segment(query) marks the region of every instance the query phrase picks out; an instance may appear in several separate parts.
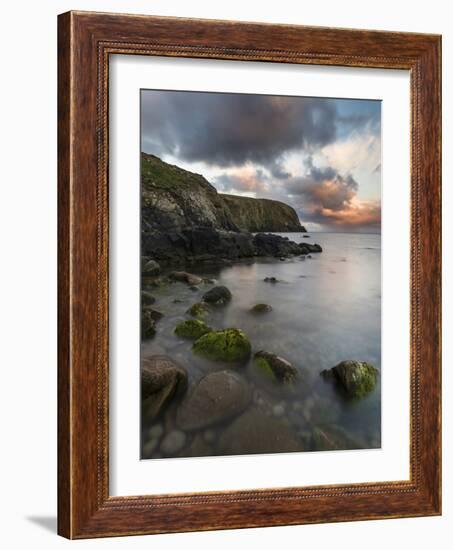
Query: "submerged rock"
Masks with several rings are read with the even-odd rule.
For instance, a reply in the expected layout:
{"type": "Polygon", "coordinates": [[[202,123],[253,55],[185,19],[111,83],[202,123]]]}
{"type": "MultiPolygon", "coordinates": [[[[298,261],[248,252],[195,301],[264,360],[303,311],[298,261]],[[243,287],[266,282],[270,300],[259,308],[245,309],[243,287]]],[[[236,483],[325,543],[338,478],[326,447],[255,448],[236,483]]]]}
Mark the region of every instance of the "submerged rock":
{"type": "Polygon", "coordinates": [[[182,395],[187,387],[187,374],[186,370],[173,360],[165,355],[156,355],[142,360],[141,365],[141,387],[142,409],[145,419],[149,421],[157,417],[175,395],[182,395]]]}
{"type": "Polygon", "coordinates": [[[178,410],[176,420],[179,427],[185,430],[198,430],[225,421],[241,413],[249,404],[251,397],[251,391],[246,381],[236,371],[225,370],[209,374],[200,380],[190,395],[185,398],[178,410]]]}
{"type": "Polygon", "coordinates": [[[272,378],[284,383],[291,383],[295,381],[299,373],[298,369],[292,365],[289,361],[272,353],[264,351],[258,351],[254,356],[254,360],[255,364],[259,369],[272,378]]]}
{"type": "Polygon", "coordinates": [[[245,362],[249,359],[251,352],[251,345],[249,340],[242,330],[233,328],[223,330],[210,332],[200,337],[193,345],[193,351],[198,354],[214,361],[220,361],[236,363],[241,363],[245,362]]]}
{"type": "Polygon", "coordinates": [[[232,298],[232,294],[228,288],[224,286],[216,286],[211,289],[203,295],[203,301],[210,304],[218,306],[225,305],[230,302],[232,298]]]}
{"type": "Polygon", "coordinates": [[[209,311],[210,310],[209,305],[203,302],[198,302],[194,304],[185,312],[189,315],[199,318],[203,318],[209,311]]]}
{"type": "Polygon", "coordinates": [[[187,320],[182,322],[181,322],[176,326],[174,331],[177,336],[181,337],[195,340],[208,333],[213,330],[208,326],[201,320],[187,320]]]}
{"type": "Polygon", "coordinates": [[[232,422],[219,437],[217,452],[224,455],[233,454],[250,454],[284,452],[303,451],[303,445],[288,423],[284,419],[266,415],[263,411],[258,408],[251,408],[232,422]]]}
{"type": "Polygon", "coordinates": [[[146,291],[142,291],[141,294],[141,303],[142,307],[145,306],[149,306],[154,304],[156,300],[155,298],[150,292],[146,291]]]}
{"type": "Polygon", "coordinates": [[[150,339],[155,335],[156,331],[156,322],[160,320],[164,315],[160,312],[148,307],[142,309],[141,316],[141,333],[142,339],[150,339]]]}
{"type": "Polygon", "coordinates": [[[261,314],[262,313],[270,312],[272,311],[272,307],[270,305],[262,303],[258,304],[257,304],[250,309],[250,312],[255,313],[261,314]]]}
{"type": "Polygon", "coordinates": [[[301,243],[298,246],[302,254],[306,255],[310,253],[318,253],[322,252],[322,248],[319,244],[301,243]]]}
{"type": "Polygon", "coordinates": [[[318,451],[341,450],[348,450],[364,448],[365,444],[347,432],[339,426],[335,425],[327,425],[325,426],[315,427],[312,434],[312,446],[313,450],[318,451]]]}
{"type": "Polygon", "coordinates": [[[185,433],[179,430],[173,430],[166,435],[165,435],[161,442],[160,449],[164,455],[173,455],[178,452],[184,447],[186,443],[187,437],[185,433]]]}
{"type": "Polygon", "coordinates": [[[142,257],[142,264],[141,271],[143,275],[149,277],[153,277],[159,275],[161,269],[159,264],[155,260],[151,259],[148,257],[142,257]]]}
{"type": "Polygon", "coordinates": [[[204,281],[202,278],[196,275],[183,271],[175,271],[170,274],[170,278],[174,280],[187,283],[190,286],[195,286],[200,284],[204,281]]]}
{"type": "Polygon", "coordinates": [[[325,379],[331,379],[338,383],[344,389],[348,396],[356,398],[364,396],[373,390],[377,382],[378,370],[372,365],[366,362],[347,360],[341,362],[333,368],[322,371],[321,374],[325,379]]]}

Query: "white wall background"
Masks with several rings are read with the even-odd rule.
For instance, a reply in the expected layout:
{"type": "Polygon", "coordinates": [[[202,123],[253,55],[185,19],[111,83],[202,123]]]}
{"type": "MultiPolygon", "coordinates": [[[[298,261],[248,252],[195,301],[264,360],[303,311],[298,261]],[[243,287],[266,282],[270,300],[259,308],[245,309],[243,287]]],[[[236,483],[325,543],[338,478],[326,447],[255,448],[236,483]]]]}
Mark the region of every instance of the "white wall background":
{"type": "Polygon", "coordinates": [[[444,328],[444,517],[69,542],[56,536],[56,14],[72,9],[443,33],[444,160],[444,327],[452,327],[452,165],[447,153],[453,149],[451,98],[453,94],[453,19],[448,1],[432,0],[430,1],[364,3],[363,0],[321,0],[308,3],[280,0],[275,3],[230,0],[229,2],[208,2],[205,0],[41,0],[33,3],[18,0],[2,4],[0,41],[3,68],[0,88],[0,369],[3,376],[0,384],[0,523],[2,548],[15,549],[27,546],[50,549],[77,545],[78,548],[145,548],[170,549],[179,544],[189,549],[300,546],[322,549],[331,547],[369,550],[409,545],[414,550],[432,547],[443,550],[450,548],[453,531],[452,417],[453,414],[453,378],[448,365],[453,359],[449,329],[444,328]]]}

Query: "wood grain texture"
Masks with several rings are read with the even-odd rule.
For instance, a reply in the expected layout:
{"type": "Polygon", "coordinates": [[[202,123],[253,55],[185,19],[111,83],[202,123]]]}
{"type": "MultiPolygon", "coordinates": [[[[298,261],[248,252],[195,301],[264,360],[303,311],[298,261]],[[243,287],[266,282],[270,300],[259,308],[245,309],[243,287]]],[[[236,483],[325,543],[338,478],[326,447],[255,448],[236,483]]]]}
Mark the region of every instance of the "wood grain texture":
{"type": "Polygon", "coordinates": [[[247,527],[431,515],[441,514],[441,436],[440,303],[441,281],[440,230],[441,224],[440,37],[431,35],[217,21],[76,12],[59,15],[59,171],[59,397],[58,531],[65,537],[76,538],[247,527]],[[123,497],[110,497],[108,477],[108,61],[111,54],[155,55],[364,67],[410,70],[411,80],[411,442],[409,481],[194,494],[123,497]]]}

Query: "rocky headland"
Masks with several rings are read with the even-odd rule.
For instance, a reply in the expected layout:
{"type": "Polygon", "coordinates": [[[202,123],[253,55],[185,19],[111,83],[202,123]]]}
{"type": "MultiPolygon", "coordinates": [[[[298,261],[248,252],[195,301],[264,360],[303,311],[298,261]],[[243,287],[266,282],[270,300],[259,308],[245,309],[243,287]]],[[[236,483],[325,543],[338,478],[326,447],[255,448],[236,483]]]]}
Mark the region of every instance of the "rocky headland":
{"type": "Polygon", "coordinates": [[[220,194],[204,177],[167,163],[153,155],[142,153],[141,160],[142,212],[142,254],[164,265],[181,265],[213,261],[221,262],[261,256],[282,257],[307,254],[321,251],[319,245],[306,243],[298,244],[284,237],[271,233],[292,232],[306,232],[293,208],[279,201],[220,194]]]}

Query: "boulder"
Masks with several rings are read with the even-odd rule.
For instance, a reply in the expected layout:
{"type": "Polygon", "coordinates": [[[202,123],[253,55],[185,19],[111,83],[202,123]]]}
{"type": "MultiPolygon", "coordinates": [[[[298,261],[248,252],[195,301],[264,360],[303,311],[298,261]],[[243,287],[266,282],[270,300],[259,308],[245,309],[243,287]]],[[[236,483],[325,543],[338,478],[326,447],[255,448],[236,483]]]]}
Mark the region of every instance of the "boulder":
{"type": "Polygon", "coordinates": [[[174,331],[176,335],[180,337],[185,338],[196,340],[202,336],[212,331],[212,329],[208,326],[201,320],[188,320],[180,322],[176,327],[174,331]]]}
{"type": "Polygon", "coordinates": [[[358,398],[364,396],[373,390],[377,382],[378,370],[372,365],[366,362],[347,360],[341,362],[333,368],[322,371],[321,374],[325,379],[330,379],[340,385],[349,397],[358,398]]]}
{"type": "Polygon", "coordinates": [[[223,432],[219,438],[217,450],[217,454],[225,455],[270,453],[300,451],[304,450],[302,443],[291,428],[288,422],[284,419],[266,415],[263,411],[258,408],[250,408],[243,414],[237,417],[223,432]]]}
{"type": "Polygon", "coordinates": [[[250,309],[250,312],[258,314],[270,312],[272,311],[272,307],[269,305],[268,304],[260,303],[261,304],[257,304],[250,309]]]}
{"type": "Polygon", "coordinates": [[[154,260],[147,257],[142,257],[142,267],[141,272],[142,270],[142,275],[150,277],[153,277],[159,275],[161,269],[159,263],[154,260]]]}
{"type": "Polygon", "coordinates": [[[262,371],[279,382],[288,383],[294,382],[299,373],[297,368],[292,365],[289,361],[272,353],[264,351],[258,351],[254,356],[255,365],[262,371]]]}
{"type": "Polygon", "coordinates": [[[156,323],[163,317],[162,313],[158,311],[148,307],[143,307],[141,313],[141,335],[143,340],[150,339],[155,335],[156,331],[156,323]]]}
{"type": "Polygon", "coordinates": [[[197,318],[203,318],[209,311],[209,305],[203,302],[198,302],[194,304],[186,311],[187,314],[197,318]]]}
{"type": "Polygon", "coordinates": [[[223,422],[241,413],[249,404],[251,397],[251,391],[245,379],[234,371],[227,370],[211,373],[201,379],[192,392],[184,400],[178,410],[176,418],[177,425],[184,430],[197,430],[223,422]]]}
{"type": "Polygon", "coordinates": [[[162,355],[157,355],[143,359],[141,363],[141,389],[142,409],[145,420],[150,421],[156,418],[168,404],[174,396],[183,394],[187,387],[187,371],[169,357],[162,355]]]}
{"type": "Polygon", "coordinates": [[[146,291],[142,291],[141,294],[141,303],[142,307],[147,306],[153,305],[156,301],[155,298],[150,292],[146,291]]]}
{"type": "Polygon", "coordinates": [[[249,340],[242,330],[234,328],[230,328],[219,331],[212,331],[200,337],[193,345],[193,352],[214,361],[219,361],[235,363],[244,363],[249,359],[251,352],[251,345],[249,340]]]}
{"type": "Polygon", "coordinates": [[[227,287],[223,286],[215,286],[203,295],[203,301],[207,303],[212,305],[219,306],[225,305],[231,301],[232,295],[230,291],[227,287]]]}
{"type": "Polygon", "coordinates": [[[185,433],[179,430],[173,430],[164,436],[160,445],[160,449],[162,453],[166,456],[170,456],[174,455],[180,451],[184,447],[186,443],[187,437],[185,433]]]}

